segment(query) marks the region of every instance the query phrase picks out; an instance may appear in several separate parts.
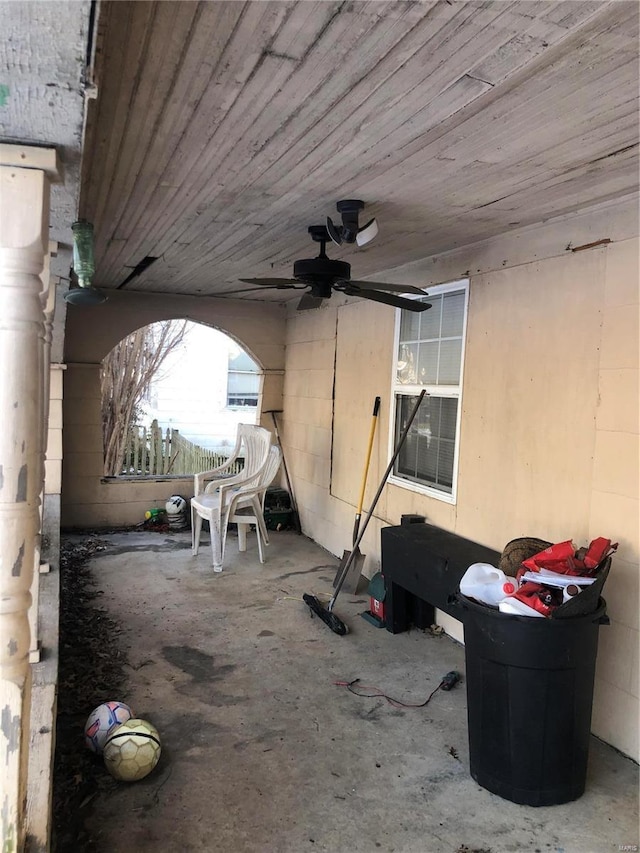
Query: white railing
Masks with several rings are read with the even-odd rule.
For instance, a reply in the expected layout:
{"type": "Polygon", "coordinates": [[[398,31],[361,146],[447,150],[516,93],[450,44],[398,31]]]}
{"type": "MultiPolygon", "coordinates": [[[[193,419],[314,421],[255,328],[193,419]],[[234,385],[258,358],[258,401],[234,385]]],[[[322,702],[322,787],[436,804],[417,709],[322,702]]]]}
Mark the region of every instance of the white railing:
{"type": "MultiPolygon", "coordinates": [[[[189,475],[212,469],[224,463],[227,456],[198,446],[181,435],[178,430],[167,428],[163,431],[155,419],[149,427],[138,425],[134,426],[125,449],[122,468],[119,476],[136,476],[189,475]]],[[[240,459],[232,473],[240,471],[243,463],[240,459]]]]}

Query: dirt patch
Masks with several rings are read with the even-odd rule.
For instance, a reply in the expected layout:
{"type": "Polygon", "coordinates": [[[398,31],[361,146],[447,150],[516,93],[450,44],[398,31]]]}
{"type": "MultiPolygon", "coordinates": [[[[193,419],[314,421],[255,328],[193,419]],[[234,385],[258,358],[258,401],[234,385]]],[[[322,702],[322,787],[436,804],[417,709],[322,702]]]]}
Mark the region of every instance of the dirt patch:
{"type": "Polygon", "coordinates": [[[104,701],[114,700],[127,701],[126,654],[120,628],[100,606],[100,594],[88,564],[91,558],[107,547],[99,538],[89,537],[81,542],[62,538],[60,560],[61,587],[60,605],[59,685],[56,730],[56,750],[54,763],[52,848],[55,853],[74,853],[99,850],[85,826],[95,796],[115,790],[118,784],[107,772],[100,757],[93,754],[84,746],[84,725],[90,712],[104,701]]]}

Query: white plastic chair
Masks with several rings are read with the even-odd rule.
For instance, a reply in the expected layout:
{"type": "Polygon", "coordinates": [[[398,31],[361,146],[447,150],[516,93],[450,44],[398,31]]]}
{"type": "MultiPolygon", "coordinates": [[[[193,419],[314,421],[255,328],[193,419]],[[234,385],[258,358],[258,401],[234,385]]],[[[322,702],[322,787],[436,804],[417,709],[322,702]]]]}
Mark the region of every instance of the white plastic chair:
{"type": "MultiPolygon", "coordinates": [[[[229,483],[229,478],[239,476],[233,471],[239,458],[245,460],[244,466],[246,469],[247,455],[252,456],[254,451],[264,438],[263,433],[268,432],[259,426],[247,424],[238,424],[235,445],[230,456],[222,465],[208,471],[200,472],[194,475],[194,493],[196,497],[206,489],[206,485],[212,481],[224,479],[229,483]]],[[[271,437],[269,433],[269,445],[271,441],[271,437]]]]}
{"type": "Polygon", "coordinates": [[[251,425],[241,425],[241,442],[245,461],[243,470],[238,474],[222,478],[217,477],[222,467],[205,472],[194,475],[194,496],[191,502],[192,540],[192,553],[197,556],[203,519],[209,521],[211,534],[212,561],[215,571],[222,571],[222,560],[228,520],[226,515],[233,499],[243,487],[254,488],[258,482],[257,477],[267,462],[271,445],[271,433],[263,428],[251,425]]]}

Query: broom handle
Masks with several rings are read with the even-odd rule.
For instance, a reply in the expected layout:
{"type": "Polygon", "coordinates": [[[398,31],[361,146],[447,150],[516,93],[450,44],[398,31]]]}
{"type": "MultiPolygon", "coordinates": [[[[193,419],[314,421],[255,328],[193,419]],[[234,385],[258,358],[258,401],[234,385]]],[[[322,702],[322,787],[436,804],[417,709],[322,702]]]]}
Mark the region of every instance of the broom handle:
{"type": "Polygon", "coordinates": [[[367,452],[361,488],[354,525],[352,541],[355,542],[358,535],[366,486],[374,438],[379,411],[380,403],[380,398],[378,395],[375,399],[370,430],[367,452]]]}
{"type": "Polygon", "coordinates": [[[349,569],[355,557],[358,548],[363,537],[374,510],[391,471],[407,437],[410,428],[427,391],[423,389],[418,398],[397,444],[392,457],[383,476],[363,524],[361,528],[352,550],[344,566],[340,577],[337,581],[335,591],[327,606],[327,610],[331,612],[349,569]]]}

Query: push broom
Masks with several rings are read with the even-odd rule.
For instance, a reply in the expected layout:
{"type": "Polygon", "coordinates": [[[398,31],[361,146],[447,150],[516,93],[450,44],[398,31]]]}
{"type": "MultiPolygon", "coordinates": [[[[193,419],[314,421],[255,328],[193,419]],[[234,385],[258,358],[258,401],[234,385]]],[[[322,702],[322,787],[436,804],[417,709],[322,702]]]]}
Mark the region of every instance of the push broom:
{"type": "Polygon", "coordinates": [[[400,453],[426,392],[424,389],[418,397],[396,446],[394,452],[380,483],[357,537],[350,555],[344,565],[335,586],[335,591],[325,608],[316,596],[309,594],[303,594],[303,601],[309,608],[312,614],[316,614],[334,633],[343,636],[348,633],[348,629],[344,622],[333,613],[334,606],[348,572],[359,550],[359,546],[387,480],[400,453]]]}

